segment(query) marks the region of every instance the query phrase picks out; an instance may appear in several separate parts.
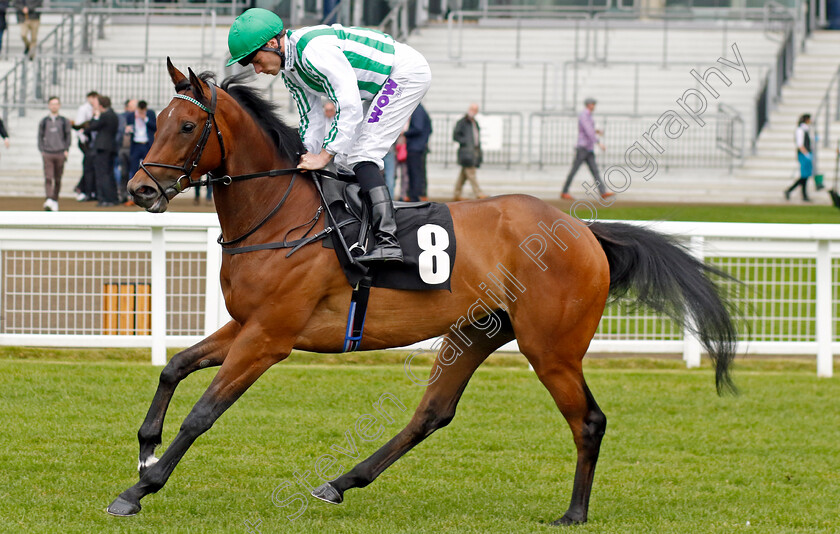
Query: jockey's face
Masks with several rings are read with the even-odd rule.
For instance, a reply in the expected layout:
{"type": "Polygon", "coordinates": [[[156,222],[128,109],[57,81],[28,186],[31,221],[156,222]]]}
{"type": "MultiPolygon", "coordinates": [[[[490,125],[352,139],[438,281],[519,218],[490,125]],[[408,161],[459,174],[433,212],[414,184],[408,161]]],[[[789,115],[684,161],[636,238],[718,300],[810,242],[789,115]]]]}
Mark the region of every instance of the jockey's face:
{"type": "MultiPolygon", "coordinates": [[[[272,75],[277,75],[282,68],[282,57],[275,52],[260,50],[256,54],[251,62],[257,74],[265,73],[272,75]]],[[[280,48],[284,50],[282,43],[278,43],[277,38],[273,38],[264,46],[271,48],[280,48]]]]}

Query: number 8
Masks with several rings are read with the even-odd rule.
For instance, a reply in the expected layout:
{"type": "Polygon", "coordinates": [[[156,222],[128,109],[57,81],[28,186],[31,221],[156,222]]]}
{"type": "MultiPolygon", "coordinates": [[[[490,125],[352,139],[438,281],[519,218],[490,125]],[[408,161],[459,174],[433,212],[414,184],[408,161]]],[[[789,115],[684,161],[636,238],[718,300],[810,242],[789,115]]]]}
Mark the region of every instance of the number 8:
{"type": "Polygon", "coordinates": [[[449,236],[445,229],[438,225],[432,224],[426,224],[417,229],[418,246],[422,251],[419,256],[419,275],[424,282],[431,285],[444,283],[450,276],[449,256],[445,251],[449,244],[449,236]]]}

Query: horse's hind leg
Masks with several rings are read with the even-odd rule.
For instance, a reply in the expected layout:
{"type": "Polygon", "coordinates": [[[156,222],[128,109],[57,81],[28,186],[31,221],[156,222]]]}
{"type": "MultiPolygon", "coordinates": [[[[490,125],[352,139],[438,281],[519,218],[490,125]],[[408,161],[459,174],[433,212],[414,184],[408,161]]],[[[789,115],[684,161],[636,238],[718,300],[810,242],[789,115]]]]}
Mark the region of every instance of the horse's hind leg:
{"type": "Polygon", "coordinates": [[[570,507],[563,516],[551,524],[555,525],[567,525],[587,522],[587,518],[590,495],[601,442],[606,428],[606,417],[600,409],[585,382],[579,357],[564,361],[557,356],[553,358],[529,358],[539,378],[548,390],[558,407],[570,426],[577,450],[577,461],[570,507]]]}
{"type": "Polygon", "coordinates": [[[193,346],[175,355],[168,363],[161,372],[158,386],[144,421],[138,432],[138,437],[140,449],[138,470],[141,476],[146,469],[158,461],[154,454],[155,448],[162,443],[162,428],[166,412],[177,385],[187,376],[196,370],[221,365],[227,355],[229,349],[240,329],[238,322],[231,321],[210,336],[193,346]]]}
{"type": "Polygon", "coordinates": [[[334,480],[324,484],[313,490],[312,495],[322,500],[336,504],[342,502],[344,492],[349,489],[367,486],[389,466],[435,431],[447,425],[454,416],[457,404],[467,384],[477,367],[498,347],[514,338],[507,316],[493,316],[500,319],[503,326],[491,339],[485,333],[470,325],[461,330],[474,344],[466,348],[457,338],[446,336],[446,341],[460,347],[464,350],[451,365],[443,366],[440,361],[452,355],[444,352],[449,343],[444,343],[432,369],[433,374],[439,366],[441,372],[437,379],[429,385],[409,424],[393,438],[365,460],[356,465],[353,469],[334,480]]]}

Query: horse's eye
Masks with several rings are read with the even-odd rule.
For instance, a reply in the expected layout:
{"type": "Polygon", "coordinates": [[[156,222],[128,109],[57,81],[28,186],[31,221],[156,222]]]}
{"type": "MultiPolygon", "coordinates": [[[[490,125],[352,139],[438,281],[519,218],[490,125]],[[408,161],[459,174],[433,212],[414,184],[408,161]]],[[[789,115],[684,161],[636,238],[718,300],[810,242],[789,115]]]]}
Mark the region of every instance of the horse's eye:
{"type": "Polygon", "coordinates": [[[188,123],[183,124],[182,128],[182,132],[185,133],[190,133],[194,131],[196,125],[193,123],[188,122],[188,123]]]}

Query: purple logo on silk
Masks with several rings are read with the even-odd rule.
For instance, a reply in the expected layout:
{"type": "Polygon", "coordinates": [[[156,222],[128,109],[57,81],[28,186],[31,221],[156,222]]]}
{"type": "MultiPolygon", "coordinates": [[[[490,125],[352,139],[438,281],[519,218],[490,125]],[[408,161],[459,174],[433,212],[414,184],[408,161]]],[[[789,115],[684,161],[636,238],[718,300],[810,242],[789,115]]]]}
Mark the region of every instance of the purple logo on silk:
{"type": "Polygon", "coordinates": [[[384,85],[381,94],[375,103],[374,108],[368,121],[370,123],[374,123],[379,122],[380,117],[383,113],[383,109],[390,103],[390,96],[394,95],[395,91],[398,86],[393,80],[389,78],[384,85]]]}

